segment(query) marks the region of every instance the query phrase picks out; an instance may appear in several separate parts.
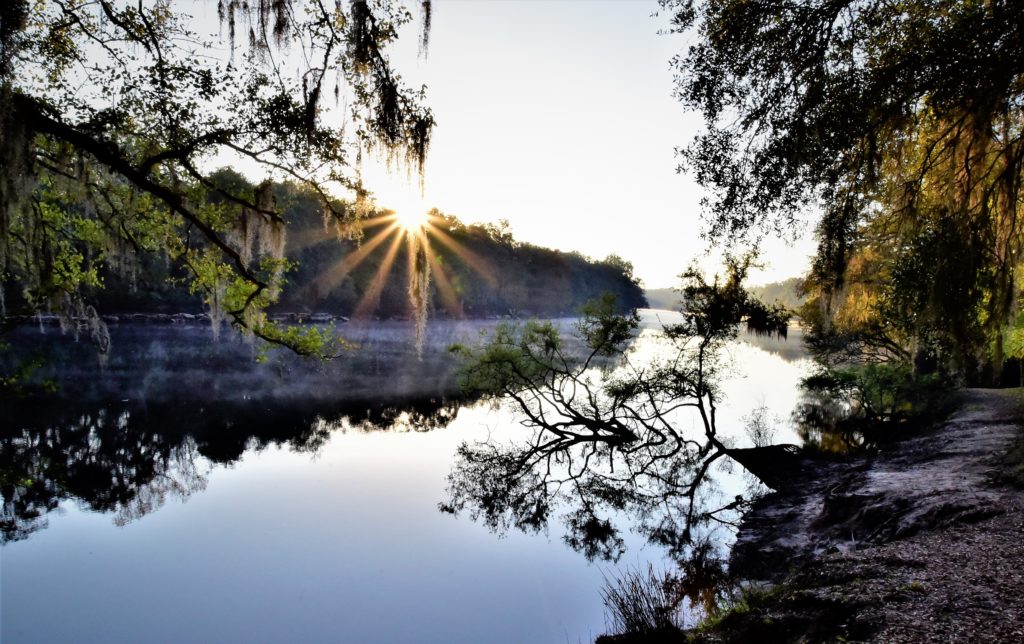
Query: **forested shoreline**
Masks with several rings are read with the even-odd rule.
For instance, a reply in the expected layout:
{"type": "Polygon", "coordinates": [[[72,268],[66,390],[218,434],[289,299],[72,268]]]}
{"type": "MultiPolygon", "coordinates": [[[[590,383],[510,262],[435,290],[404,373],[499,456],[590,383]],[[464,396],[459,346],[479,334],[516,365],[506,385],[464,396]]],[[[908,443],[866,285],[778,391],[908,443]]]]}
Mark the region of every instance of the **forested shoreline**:
{"type": "MultiPolygon", "coordinates": [[[[436,239],[428,262],[444,274],[430,282],[427,304],[429,318],[547,317],[577,314],[585,303],[607,292],[614,295],[620,312],[648,305],[630,262],[614,255],[599,261],[576,252],[554,250],[516,240],[507,224],[468,224],[434,209],[427,220],[436,239]]],[[[282,275],[286,285],[277,302],[266,308],[271,320],[286,322],[321,322],[352,317],[376,319],[410,319],[415,317],[409,294],[410,246],[392,223],[393,211],[379,211],[367,217],[370,222],[354,236],[338,230],[326,216],[319,195],[294,183],[272,183],[273,200],[284,219],[284,257],[289,267],[282,275]],[[389,246],[395,247],[389,261],[389,246]]],[[[202,294],[193,292],[185,282],[186,266],[162,252],[138,257],[138,262],[124,267],[116,263],[96,265],[96,283],[81,288],[85,301],[93,303],[100,316],[154,322],[190,322],[194,315],[209,322],[209,307],[202,294]]],[[[30,320],[40,316],[27,313],[18,318],[16,312],[30,309],[16,283],[7,284],[7,321],[30,320]]],[[[253,193],[257,188],[234,170],[222,169],[212,173],[210,180],[239,192],[253,193]]],[[[338,200],[333,206],[342,212],[355,206],[338,200]]],[[[214,205],[224,199],[212,196],[214,205]]]]}

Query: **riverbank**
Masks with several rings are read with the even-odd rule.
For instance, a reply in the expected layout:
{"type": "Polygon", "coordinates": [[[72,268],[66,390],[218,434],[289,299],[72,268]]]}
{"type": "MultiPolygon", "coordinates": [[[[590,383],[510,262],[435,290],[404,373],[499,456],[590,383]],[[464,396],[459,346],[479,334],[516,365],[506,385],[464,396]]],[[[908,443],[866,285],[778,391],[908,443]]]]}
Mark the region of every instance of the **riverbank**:
{"type": "Polygon", "coordinates": [[[902,642],[953,641],[995,642],[1024,641],[1024,498],[1024,396],[1020,390],[970,390],[962,392],[959,410],[937,427],[893,444],[876,455],[830,462],[808,462],[804,479],[787,489],[762,499],[745,518],[731,560],[733,575],[752,581],[739,604],[720,619],[689,635],[694,642],[764,642],[836,641],[902,642]]]}

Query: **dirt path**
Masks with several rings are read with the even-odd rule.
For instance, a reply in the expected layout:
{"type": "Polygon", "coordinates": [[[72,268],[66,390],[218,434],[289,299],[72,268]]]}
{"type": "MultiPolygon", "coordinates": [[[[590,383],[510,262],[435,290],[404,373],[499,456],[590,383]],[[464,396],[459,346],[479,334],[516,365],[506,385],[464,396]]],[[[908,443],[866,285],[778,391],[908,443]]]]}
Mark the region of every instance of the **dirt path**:
{"type": "Polygon", "coordinates": [[[1024,642],[1024,491],[1007,483],[1008,476],[1022,478],[1019,454],[1010,466],[1006,455],[1020,445],[1024,424],[1021,391],[973,390],[964,392],[961,410],[934,431],[901,442],[871,459],[809,465],[809,478],[796,490],[766,498],[746,518],[733,556],[733,570],[748,578],[780,581],[780,574],[796,569],[770,592],[750,597],[748,609],[726,619],[704,641],[816,641],[835,640],[883,642],[1024,642]]]}

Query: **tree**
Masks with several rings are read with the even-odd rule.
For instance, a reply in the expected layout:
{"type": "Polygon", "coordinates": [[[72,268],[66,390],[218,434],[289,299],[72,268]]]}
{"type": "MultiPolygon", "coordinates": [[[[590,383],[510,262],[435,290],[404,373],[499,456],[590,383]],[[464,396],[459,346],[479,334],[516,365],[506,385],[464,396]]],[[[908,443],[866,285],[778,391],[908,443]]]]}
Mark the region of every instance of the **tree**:
{"type": "MultiPolygon", "coordinates": [[[[1019,225],[1024,158],[1021,122],[1024,112],[1024,22],[1019,3],[1008,0],[814,0],[806,2],[662,0],[678,31],[695,30],[698,39],[688,52],[675,60],[680,101],[703,114],[707,128],[683,152],[684,163],[712,193],[706,204],[712,238],[753,241],[765,232],[789,230],[808,209],[822,212],[817,227],[819,245],[809,284],[824,312],[822,331],[838,316],[865,321],[869,332],[878,332],[878,319],[895,321],[882,335],[908,353],[931,353],[949,371],[968,374],[980,360],[998,367],[1003,357],[1002,335],[1016,308],[1016,279],[1024,238],[1019,225]]],[[[842,333],[858,333],[859,325],[840,324],[842,333]]]]}
{"type": "MultiPolygon", "coordinates": [[[[166,253],[186,267],[191,288],[202,295],[214,314],[265,340],[313,355],[332,351],[323,337],[272,325],[262,311],[277,298],[288,263],[283,259],[284,225],[267,181],[254,188],[215,182],[203,172],[203,159],[227,151],[277,176],[299,183],[319,195],[325,215],[345,232],[355,235],[369,194],[358,178],[357,160],[364,149],[378,149],[418,170],[423,165],[434,120],[422,103],[423,92],[406,89],[390,63],[386,52],[412,14],[392,0],[338,2],[288,0],[249,2],[220,0],[217,5],[224,36],[219,43],[203,42],[190,26],[189,18],[164,0],[134,3],[74,0],[12,1],[0,8],[0,251],[3,280],[18,287],[19,302],[28,310],[57,309],[71,325],[90,319],[94,338],[102,340],[102,324],[81,294],[81,287],[100,284],[102,269],[127,270],[147,254],[166,253]],[[344,95],[349,109],[340,116],[326,112],[325,100],[344,95]],[[328,196],[332,185],[354,196],[344,207],[328,196]],[[286,68],[298,64],[297,76],[286,68]]],[[[430,0],[422,2],[426,26],[429,22],[430,0]]]]}
{"type": "Polygon", "coordinates": [[[475,393],[509,401],[530,436],[507,446],[490,441],[461,445],[449,482],[449,499],[441,508],[451,512],[466,511],[499,532],[511,528],[532,531],[543,529],[560,504],[566,504],[567,543],[590,557],[618,558],[624,545],[609,515],[620,510],[634,514],[651,540],[668,546],[678,556],[691,544],[691,527],[714,520],[743,503],[739,499],[718,509],[702,508],[699,493],[709,467],[726,454],[757,470],[751,450],[730,449],[720,440],[715,420],[724,345],[735,338],[741,321],[754,332],[785,336],[787,315],[782,307],[767,307],[751,297],[741,286],[748,264],[734,262],[725,278],[708,283],[695,269],[685,273],[683,322],[664,328],[665,349],[649,360],[630,354],[626,346],[638,323],[637,316],[616,315],[613,298],[603,298],[586,309],[573,339],[565,339],[551,322],[500,326],[491,341],[481,348],[459,347],[466,360],[465,385],[475,393]],[[687,434],[685,412],[695,413],[704,435],[687,434]]]}

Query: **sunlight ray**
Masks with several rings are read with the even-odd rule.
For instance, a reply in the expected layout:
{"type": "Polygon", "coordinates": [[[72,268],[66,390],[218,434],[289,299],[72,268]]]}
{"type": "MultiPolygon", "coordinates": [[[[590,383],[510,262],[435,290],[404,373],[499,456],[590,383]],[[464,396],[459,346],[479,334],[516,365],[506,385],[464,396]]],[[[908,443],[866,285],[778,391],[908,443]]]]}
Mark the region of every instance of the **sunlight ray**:
{"type": "MultiPolygon", "coordinates": [[[[352,239],[344,234],[335,232],[326,228],[313,227],[289,233],[287,243],[290,252],[298,252],[314,246],[334,241],[340,237],[352,239]]],[[[386,214],[371,217],[360,221],[358,225],[365,229],[375,229],[381,225],[388,224],[397,224],[398,218],[393,214],[386,214]]]]}
{"type": "Polygon", "coordinates": [[[385,256],[373,277],[367,289],[354,310],[353,317],[358,319],[367,317],[377,306],[379,296],[383,288],[386,279],[389,274],[404,236],[395,234],[385,256]]]}
{"type": "Polygon", "coordinates": [[[435,236],[437,240],[464,261],[472,268],[492,287],[497,287],[497,281],[493,269],[488,262],[453,238],[447,232],[429,222],[424,226],[428,233],[435,236]]]}
{"type": "Polygon", "coordinates": [[[388,213],[371,217],[362,220],[361,223],[364,227],[375,227],[382,224],[389,223],[395,223],[399,220],[397,216],[393,211],[388,213]]]}
{"type": "Polygon", "coordinates": [[[337,261],[334,265],[317,277],[313,284],[313,288],[322,296],[337,287],[344,278],[376,248],[384,242],[393,232],[397,228],[397,224],[393,224],[377,233],[369,240],[365,242],[354,252],[346,255],[337,261]]]}
{"type": "Polygon", "coordinates": [[[445,309],[450,316],[459,318],[463,317],[463,309],[459,302],[453,287],[443,267],[437,259],[428,236],[424,234],[422,237],[422,241],[431,272],[437,284],[439,293],[445,309]]]}

